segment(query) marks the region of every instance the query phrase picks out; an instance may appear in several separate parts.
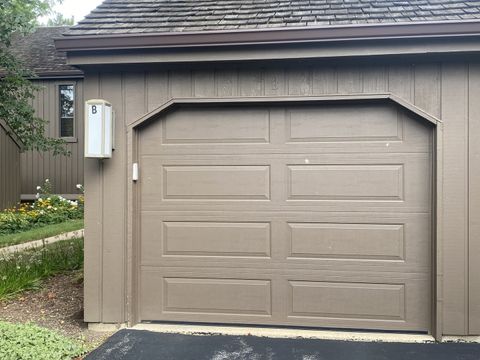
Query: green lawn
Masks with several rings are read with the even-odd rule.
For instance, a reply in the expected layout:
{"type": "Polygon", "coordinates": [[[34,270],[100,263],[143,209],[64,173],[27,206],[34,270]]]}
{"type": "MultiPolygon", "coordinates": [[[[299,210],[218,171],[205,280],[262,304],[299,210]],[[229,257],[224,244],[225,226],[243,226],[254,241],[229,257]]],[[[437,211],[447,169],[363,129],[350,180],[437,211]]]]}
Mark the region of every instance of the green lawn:
{"type": "Polygon", "coordinates": [[[77,220],[70,220],[57,224],[48,225],[32,229],[22,232],[11,234],[4,235],[0,235],[0,248],[2,247],[19,244],[35,240],[38,240],[58,235],[62,233],[78,230],[84,228],[84,222],[82,218],[77,220]]]}

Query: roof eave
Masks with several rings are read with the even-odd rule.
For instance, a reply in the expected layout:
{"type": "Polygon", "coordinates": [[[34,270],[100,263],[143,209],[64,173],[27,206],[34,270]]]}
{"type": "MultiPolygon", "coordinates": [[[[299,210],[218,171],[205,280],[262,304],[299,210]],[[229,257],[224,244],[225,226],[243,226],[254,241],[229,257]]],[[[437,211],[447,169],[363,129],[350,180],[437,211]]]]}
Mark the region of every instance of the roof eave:
{"type": "Polygon", "coordinates": [[[35,77],[31,78],[31,80],[48,79],[53,79],[74,78],[81,78],[85,77],[83,71],[79,70],[61,70],[57,71],[47,71],[35,72],[35,77]]]}
{"type": "Polygon", "coordinates": [[[390,39],[429,38],[447,37],[480,36],[480,21],[473,21],[420,22],[404,23],[366,24],[357,25],[287,28],[269,28],[242,30],[179,32],[120,34],[104,35],[66,36],[54,40],[58,51],[124,50],[129,49],[163,48],[213,46],[229,46],[294,43],[345,41],[360,40],[390,39]]]}

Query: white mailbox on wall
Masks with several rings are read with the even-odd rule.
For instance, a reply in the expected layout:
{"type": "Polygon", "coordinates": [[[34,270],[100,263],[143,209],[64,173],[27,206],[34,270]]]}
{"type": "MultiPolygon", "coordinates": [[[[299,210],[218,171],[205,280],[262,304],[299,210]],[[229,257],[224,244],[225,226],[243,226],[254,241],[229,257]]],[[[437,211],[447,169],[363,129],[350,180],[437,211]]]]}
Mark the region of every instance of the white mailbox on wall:
{"type": "Polygon", "coordinates": [[[111,104],[104,100],[98,99],[87,100],[85,107],[85,158],[112,158],[112,150],[114,147],[114,115],[111,104]]]}

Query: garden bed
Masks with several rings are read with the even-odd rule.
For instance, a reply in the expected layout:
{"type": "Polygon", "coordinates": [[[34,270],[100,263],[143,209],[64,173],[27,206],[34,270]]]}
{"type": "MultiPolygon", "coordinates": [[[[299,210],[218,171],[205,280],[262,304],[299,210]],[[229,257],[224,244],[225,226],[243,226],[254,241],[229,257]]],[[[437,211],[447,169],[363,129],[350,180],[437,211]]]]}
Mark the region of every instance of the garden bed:
{"type": "Polygon", "coordinates": [[[83,321],[83,286],[79,272],[68,272],[51,277],[44,281],[39,288],[27,291],[15,297],[7,299],[0,300],[0,321],[6,321],[19,324],[23,324],[32,323],[45,328],[53,330],[84,345],[87,351],[94,349],[110,336],[113,333],[102,333],[90,331],[83,321]]]}
{"type": "MultiPolygon", "coordinates": [[[[12,235],[32,231],[32,234],[37,236],[35,230],[51,225],[56,225],[74,220],[81,220],[84,216],[84,201],[83,194],[84,190],[81,184],[77,185],[78,190],[82,193],[76,201],[66,199],[59,195],[53,195],[53,187],[47,178],[42,186],[37,186],[37,200],[32,203],[23,203],[11,208],[0,211],[0,236],[12,235]]],[[[12,240],[9,237],[5,242],[12,240]]]]}
{"type": "Polygon", "coordinates": [[[67,271],[74,271],[82,269],[83,265],[83,239],[72,239],[21,252],[11,253],[0,253],[0,299],[6,298],[28,289],[37,287],[43,279],[53,275],[67,271]]]}

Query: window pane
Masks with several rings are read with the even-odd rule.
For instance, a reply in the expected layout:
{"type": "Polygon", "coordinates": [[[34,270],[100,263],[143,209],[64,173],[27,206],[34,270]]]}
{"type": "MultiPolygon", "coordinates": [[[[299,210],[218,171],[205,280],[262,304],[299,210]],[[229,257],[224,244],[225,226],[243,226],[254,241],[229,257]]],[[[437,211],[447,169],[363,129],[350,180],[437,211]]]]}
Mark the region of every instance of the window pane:
{"type": "Polygon", "coordinates": [[[60,137],[74,137],[74,106],[75,108],[74,100],[75,96],[74,91],[74,85],[59,85],[60,105],[60,137]]]}
{"type": "Polygon", "coordinates": [[[61,118],[61,137],[73,137],[74,135],[74,125],[73,127],[74,122],[73,118],[61,118]]]}

